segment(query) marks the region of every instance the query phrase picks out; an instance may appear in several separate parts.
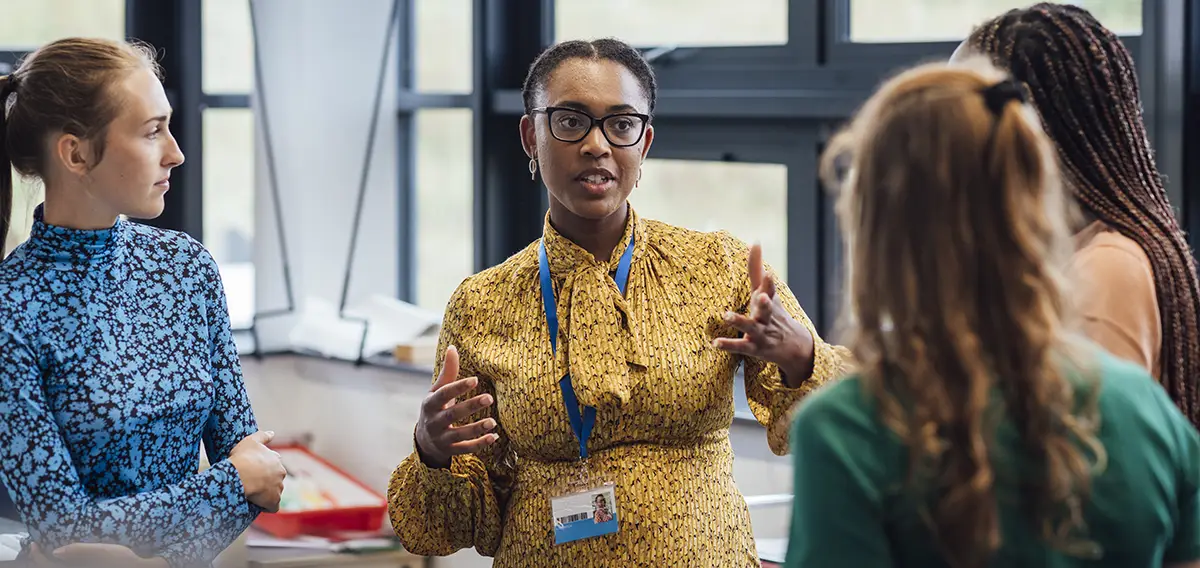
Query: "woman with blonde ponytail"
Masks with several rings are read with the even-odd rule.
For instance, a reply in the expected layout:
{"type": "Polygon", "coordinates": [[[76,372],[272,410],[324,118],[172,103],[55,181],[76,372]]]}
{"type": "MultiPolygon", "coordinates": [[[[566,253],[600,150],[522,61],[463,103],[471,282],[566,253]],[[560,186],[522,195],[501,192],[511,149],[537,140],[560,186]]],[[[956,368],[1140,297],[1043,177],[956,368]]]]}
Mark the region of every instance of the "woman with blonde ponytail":
{"type": "Polygon", "coordinates": [[[153,51],[142,44],[67,37],[38,48],[0,82],[0,243],[7,232],[12,206],[12,170],[43,183],[46,200],[35,209],[30,237],[0,262],[0,478],[29,534],[21,556],[48,555],[68,565],[205,567],[263,512],[278,510],[285,472],[279,456],[267,447],[272,435],[259,430],[244,384],[216,262],[200,243],[183,234],[129,221],[161,215],[172,172],[185,158],[169,129],[172,112],[153,51]],[[200,472],[198,458],[202,443],[212,467],[200,472]]]}
{"type": "Polygon", "coordinates": [[[838,211],[848,246],[848,342],[859,364],[856,374],[813,395],[799,406],[792,429],[796,497],[787,565],[798,567],[1131,567],[1200,566],[1200,436],[1145,369],[1112,356],[1076,333],[1062,270],[1072,251],[1069,216],[1053,150],[1021,85],[980,59],[959,64],[918,66],[886,82],[832,145],[824,159],[826,178],[840,189],[838,211]],[[840,179],[832,179],[834,162],[850,164],[840,179]]]}

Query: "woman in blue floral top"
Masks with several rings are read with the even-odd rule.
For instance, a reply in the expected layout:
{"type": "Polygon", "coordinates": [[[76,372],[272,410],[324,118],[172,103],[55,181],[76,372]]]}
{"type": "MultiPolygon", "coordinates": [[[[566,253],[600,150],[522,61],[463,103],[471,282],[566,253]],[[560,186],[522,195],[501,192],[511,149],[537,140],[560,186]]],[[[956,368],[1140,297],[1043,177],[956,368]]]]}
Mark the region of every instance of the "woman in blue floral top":
{"type": "Polygon", "coordinates": [[[9,228],[13,185],[9,166],[44,183],[47,199],[35,211],[32,235],[0,264],[0,481],[8,490],[37,550],[60,557],[99,554],[128,553],[121,563],[166,566],[206,566],[265,510],[277,510],[284,472],[278,456],[266,447],[271,433],[259,432],[245,391],[218,269],[207,250],[188,236],[127,221],[123,217],[152,218],[162,213],[171,171],[185,159],[168,128],[171,112],[152,52],[137,44],[68,38],[40,48],[0,83],[0,134],[0,243],[9,228]],[[201,473],[198,464],[201,441],[212,466],[201,473]]]}

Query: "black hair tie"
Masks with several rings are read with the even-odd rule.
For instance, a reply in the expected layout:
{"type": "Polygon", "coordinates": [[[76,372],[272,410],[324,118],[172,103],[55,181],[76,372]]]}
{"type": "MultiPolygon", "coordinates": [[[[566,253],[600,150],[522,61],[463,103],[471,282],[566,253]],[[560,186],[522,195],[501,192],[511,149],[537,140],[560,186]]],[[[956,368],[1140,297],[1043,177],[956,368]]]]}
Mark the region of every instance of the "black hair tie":
{"type": "Polygon", "coordinates": [[[980,91],[986,105],[993,114],[997,117],[1001,116],[1005,106],[1009,102],[1013,100],[1019,101],[1023,103],[1027,102],[1027,96],[1024,87],[1014,80],[1008,79],[985,88],[980,91]]]}
{"type": "Polygon", "coordinates": [[[16,92],[18,83],[17,78],[13,72],[8,75],[2,77],[6,79],[3,87],[0,87],[0,98],[7,99],[8,95],[16,92]]]}

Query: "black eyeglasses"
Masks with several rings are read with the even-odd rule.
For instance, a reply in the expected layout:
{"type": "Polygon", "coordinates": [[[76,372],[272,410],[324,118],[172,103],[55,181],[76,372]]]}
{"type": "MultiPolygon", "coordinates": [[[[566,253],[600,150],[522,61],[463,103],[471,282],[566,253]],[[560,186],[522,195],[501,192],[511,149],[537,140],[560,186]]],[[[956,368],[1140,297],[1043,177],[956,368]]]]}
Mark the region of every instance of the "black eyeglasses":
{"type": "Polygon", "coordinates": [[[597,124],[601,125],[601,130],[608,142],[615,147],[629,147],[637,144],[642,138],[650,118],[648,115],[637,113],[617,113],[597,118],[579,110],[561,107],[542,107],[531,109],[530,113],[543,113],[547,115],[551,133],[557,140],[568,143],[574,143],[583,140],[597,124]]]}

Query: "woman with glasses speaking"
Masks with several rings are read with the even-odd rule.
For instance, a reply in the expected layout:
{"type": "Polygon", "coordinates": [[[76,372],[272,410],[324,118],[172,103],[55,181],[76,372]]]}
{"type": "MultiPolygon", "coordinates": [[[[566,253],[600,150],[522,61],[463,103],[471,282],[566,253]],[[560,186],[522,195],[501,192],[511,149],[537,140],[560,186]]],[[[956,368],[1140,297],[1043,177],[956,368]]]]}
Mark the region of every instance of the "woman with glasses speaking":
{"type": "Polygon", "coordinates": [[[786,455],[789,411],[803,396],[841,372],[845,351],[822,341],[789,289],[762,263],[762,253],[724,232],[698,232],[639,217],[628,202],[652,142],[656,83],[651,69],[639,52],[620,41],[570,41],[551,47],[533,63],[523,89],[526,111],[519,125],[532,176],[540,175],[551,199],[541,238],[501,264],[464,280],[446,307],[433,388],[423,404],[415,433],[416,450],[395,469],[388,492],[393,526],[406,549],[422,555],[445,555],[470,546],[495,559],[496,567],[676,565],[734,567],[758,566],[748,510],[734,483],[729,428],[734,414],[733,379],[743,364],[748,399],[775,452],[786,455]],[[595,503],[603,500],[607,508],[597,517],[595,503]]]}

